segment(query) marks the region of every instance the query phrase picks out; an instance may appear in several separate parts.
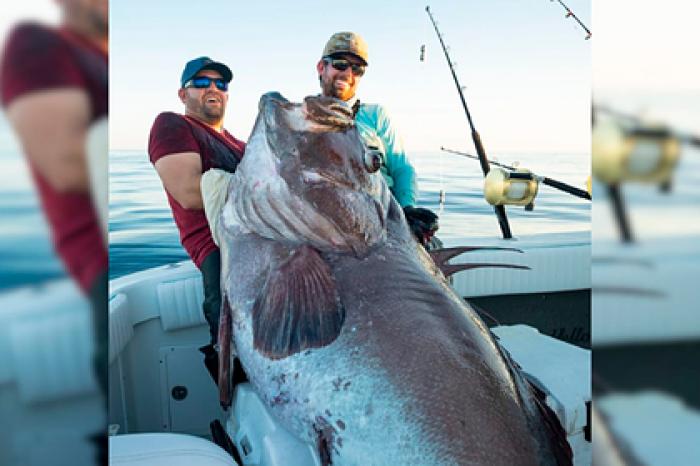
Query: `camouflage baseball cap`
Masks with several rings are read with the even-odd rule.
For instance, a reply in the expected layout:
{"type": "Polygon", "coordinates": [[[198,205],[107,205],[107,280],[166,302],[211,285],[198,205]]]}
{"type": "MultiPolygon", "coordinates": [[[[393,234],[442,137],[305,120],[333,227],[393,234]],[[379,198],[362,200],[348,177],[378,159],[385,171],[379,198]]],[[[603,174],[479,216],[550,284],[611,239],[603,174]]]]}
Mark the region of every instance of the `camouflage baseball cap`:
{"type": "Polygon", "coordinates": [[[362,37],[355,33],[346,31],[333,34],[326,44],[323,51],[322,57],[343,53],[349,53],[359,57],[367,66],[368,52],[368,48],[366,43],[362,37]]]}

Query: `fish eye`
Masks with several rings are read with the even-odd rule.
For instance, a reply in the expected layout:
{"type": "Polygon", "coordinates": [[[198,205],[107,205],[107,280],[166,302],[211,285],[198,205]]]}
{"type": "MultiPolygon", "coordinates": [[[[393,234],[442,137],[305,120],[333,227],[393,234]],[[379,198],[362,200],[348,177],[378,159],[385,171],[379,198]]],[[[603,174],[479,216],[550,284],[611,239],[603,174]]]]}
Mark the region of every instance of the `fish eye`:
{"type": "Polygon", "coordinates": [[[374,173],[380,169],[383,161],[383,155],[378,149],[378,147],[372,146],[367,146],[367,150],[365,152],[364,159],[365,167],[369,173],[374,173]]]}

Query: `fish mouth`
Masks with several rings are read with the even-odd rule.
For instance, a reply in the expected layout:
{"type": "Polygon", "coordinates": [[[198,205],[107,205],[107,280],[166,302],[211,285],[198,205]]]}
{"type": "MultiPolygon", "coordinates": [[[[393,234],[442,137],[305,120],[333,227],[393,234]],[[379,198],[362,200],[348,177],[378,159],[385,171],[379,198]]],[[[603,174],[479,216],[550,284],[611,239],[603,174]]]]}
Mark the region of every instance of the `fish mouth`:
{"type": "Polygon", "coordinates": [[[259,109],[263,109],[265,105],[273,103],[280,105],[288,105],[291,103],[278,92],[269,92],[262,95],[259,102],[259,109]]]}
{"type": "Polygon", "coordinates": [[[344,101],[330,97],[316,96],[307,96],[302,104],[291,103],[277,92],[270,92],[262,96],[259,102],[259,110],[263,117],[263,121],[268,128],[273,128],[280,123],[295,132],[305,132],[343,131],[355,125],[352,110],[344,101]]]}
{"type": "Polygon", "coordinates": [[[319,125],[326,130],[342,131],[354,126],[354,119],[351,107],[345,102],[340,99],[324,96],[310,96],[305,98],[302,107],[302,113],[309,126],[319,125]]]}
{"type": "Polygon", "coordinates": [[[297,123],[298,118],[294,118],[294,109],[301,105],[291,103],[280,94],[276,92],[269,92],[261,96],[259,103],[259,111],[266,129],[265,131],[270,142],[270,147],[274,148],[278,146],[275,142],[276,136],[280,132],[275,130],[278,126],[285,128],[299,131],[303,129],[297,123]]]}

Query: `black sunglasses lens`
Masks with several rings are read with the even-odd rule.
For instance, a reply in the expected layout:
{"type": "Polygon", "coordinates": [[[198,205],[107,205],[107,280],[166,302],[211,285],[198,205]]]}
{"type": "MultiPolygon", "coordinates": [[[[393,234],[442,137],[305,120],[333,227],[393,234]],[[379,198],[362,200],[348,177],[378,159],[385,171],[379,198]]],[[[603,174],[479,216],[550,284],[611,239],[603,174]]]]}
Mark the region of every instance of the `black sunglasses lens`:
{"type": "Polygon", "coordinates": [[[331,64],[333,68],[339,71],[344,71],[348,68],[351,67],[353,74],[358,77],[363,75],[365,70],[364,66],[355,64],[351,64],[349,61],[341,59],[333,60],[332,59],[331,64]]]}
{"type": "Polygon", "coordinates": [[[339,71],[345,71],[350,65],[350,63],[344,60],[333,60],[331,63],[333,67],[334,68],[339,71]]]}
{"type": "Polygon", "coordinates": [[[218,79],[214,81],[217,88],[222,91],[227,91],[228,87],[228,83],[222,80],[218,79]]]}

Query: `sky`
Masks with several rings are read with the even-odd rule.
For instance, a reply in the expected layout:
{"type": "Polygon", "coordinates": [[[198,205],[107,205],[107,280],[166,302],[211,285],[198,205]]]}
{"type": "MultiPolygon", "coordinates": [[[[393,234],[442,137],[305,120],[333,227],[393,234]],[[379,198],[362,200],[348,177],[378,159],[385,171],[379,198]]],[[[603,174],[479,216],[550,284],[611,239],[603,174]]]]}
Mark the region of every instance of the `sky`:
{"type": "MultiPolygon", "coordinates": [[[[178,0],[121,0],[110,3],[110,148],[116,149],[145,150],[152,120],[162,111],[184,111],[177,95],[180,73],[186,61],[203,54],[228,64],[235,73],[224,126],[236,136],[247,140],[256,116],[259,97],[267,91],[279,91],[292,102],[319,91],[315,67],[327,38],[336,31],[352,30],[362,35],[368,43],[370,64],[357,92],[361,101],[386,105],[409,151],[439,151],[440,146],[473,151],[466,118],[439,43],[425,10],[426,1],[354,1],[341,8],[337,3],[312,0],[284,1],[246,1],[212,0],[200,3],[178,0]],[[420,45],[426,45],[425,61],[419,61],[420,45]]],[[[476,127],[488,152],[549,152],[588,153],[590,145],[590,115],[591,41],[584,40],[585,34],[557,3],[547,0],[473,0],[457,2],[431,1],[430,6],[448,45],[476,127]]],[[[567,5],[590,25],[590,0],[568,0],[567,5]]]]}
{"type": "MultiPolygon", "coordinates": [[[[176,92],[181,69],[187,59],[203,54],[228,62],[235,74],[226,126],[243,139],[250,134],[260,94],[277,89],[293,100],[318,91],[314,67],[327,36],[340,29],[355,29],[369,41],[371,66],[360,85],[359,95],[364,101],[381,103],[389,108],[409,149],[436,150],[440,145],[472,150],[463,110],[433,29],[424,10],[425,1],[355,2],[351,12],[319,1],[271,2],[208,0],[205,7],[176,0],[118,0],[111,4],[111,146],[116,149],[145,149],[148,131],[154,117],[163,110],[182,111],[176,92]],[[419,47],[426,44],[426,62],[418,61],[419,47]]],[[[636,0],[569,0],[565,2],[593,30],[593,39],[584,41],[583,33],[556,2],[550,0],[469,0],[460,2],[435,1],[430,4],[447,41],[473,117],[488,150],[588,152],[590,82],[595,86],[594,99],[613,103],[629,111],[651,111],[660,119],[670,118],[688,130],[700,130],[694,110],[700,101],[700,66],[694,58],[698,35],[695,20],[700,14],[700,4],[689,0],[641,3],[636,0]]],[[[30,18],[54,24],[59,18],[55,0],[30,0],[5,4],[0,19],[0,38],[17,19],[30,18]]],[[[0,149],[17,147],[0,115],[0,149]]]]}
{"type": "Polygon", "coordinates": [[[594,68],[594,85],[596,90],[622,93],[631,92],[698,92],[700,80],[700,67],[697,60],[697,48],[700,32],[697,26],[697,20],[700,15],[700,3],[690,0],[667,0],[663,2],[640,2],[636,0],[595,0],[593,10],[594,38],[593,46],[594,68]]]}
{"type": "Polygon", "coordinates": [[[668,124],[678,130],[700,134],[700,65],[697,59],[700,30],[697,26],[697,19],[700,15],[700,3],[690,0],[669,0],[662,2],[640,2],[636,0],[595,0],[593,7],[594,40],[592,44],[594,101],[627,113],[634,114],[648,120],[668,124]]]}

